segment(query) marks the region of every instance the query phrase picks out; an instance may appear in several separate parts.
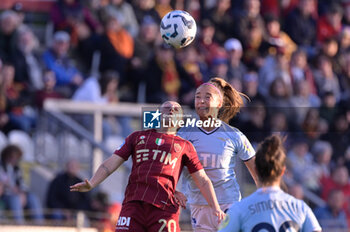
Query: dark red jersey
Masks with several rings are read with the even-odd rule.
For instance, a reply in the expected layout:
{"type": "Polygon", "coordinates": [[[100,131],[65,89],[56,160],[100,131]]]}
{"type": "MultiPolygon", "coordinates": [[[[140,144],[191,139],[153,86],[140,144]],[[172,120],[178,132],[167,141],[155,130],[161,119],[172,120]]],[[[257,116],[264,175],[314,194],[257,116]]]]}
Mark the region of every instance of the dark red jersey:
{"type": "Polygon", "coordinates": [[[191,174],[203,168],[192,144],[178,136],[159,133],[155,130],[148,130],[146,131],[138,131],[133,133],[127,137],[124,144],[113,153],[126,160],[132,155],[133,165],[125,193],[124,203],[136,200],[144,201],[164,210],[175,212],[178,210],[178,205],[175,203],[174,194],[179,177],[183,166],[186,166],[191,174]]]}

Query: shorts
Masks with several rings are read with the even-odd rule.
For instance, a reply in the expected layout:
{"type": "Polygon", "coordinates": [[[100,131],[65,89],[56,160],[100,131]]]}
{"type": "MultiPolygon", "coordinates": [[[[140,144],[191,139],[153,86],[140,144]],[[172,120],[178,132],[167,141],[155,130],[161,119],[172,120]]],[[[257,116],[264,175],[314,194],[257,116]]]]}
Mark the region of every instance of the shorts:
{"type": "MultiPolygon", "coordinates": [[[[191,215],[191,220],[192,226],[195,232],[206,232],[217,231],[219,226],[218,219],[218,217],[214,215],[212,208],[207,205],[190,205],[191,215]]],[[[232,204],[221,204],[220,206],[221,210],[223,210],[226,214],[226,212],[232,204]]]]}
{"type": "Polygon", "coordinates": [[[141,201],[133,201],[125,203],[122,207],[119,218],[117,222],[116,228],[115,232],[127,232],[125,231],[134,232],[180,232],[179,221],[179,210],[175,213],[169,212],[158,208],[151,204],[141,201]]]}

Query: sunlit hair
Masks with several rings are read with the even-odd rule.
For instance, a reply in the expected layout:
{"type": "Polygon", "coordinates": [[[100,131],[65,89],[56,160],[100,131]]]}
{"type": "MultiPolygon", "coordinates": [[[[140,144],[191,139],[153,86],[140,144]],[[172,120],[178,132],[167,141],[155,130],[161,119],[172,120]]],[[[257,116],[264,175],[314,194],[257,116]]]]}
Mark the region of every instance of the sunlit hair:
{"type": "Polygon", "coordinates": [[[233,88],[230,84],[223,79],[218,77],[217,77],[209,79],[209,83],[210,83],[214,85],[221,91],[221,95],[223,100],[223,102],[222,106],[219,111],[218,118],[223,121],[227,123],[228,123],[230,119],[234,117],[240,110],[240,109],[243,105],[243,101],[242,97],[247,97],[245,98],[249,99],[249,97],[233,88]]]}
{"type": "Polygon", "coordinates": [[[275,181],[282,173],[286,165],[286,157],[281,138],[277,135],[272,135],[264,140],[262,143],[260,143],[256,152],[256,157],[255,162],[260,181],[263,183],[271,183],[275,181]]]}

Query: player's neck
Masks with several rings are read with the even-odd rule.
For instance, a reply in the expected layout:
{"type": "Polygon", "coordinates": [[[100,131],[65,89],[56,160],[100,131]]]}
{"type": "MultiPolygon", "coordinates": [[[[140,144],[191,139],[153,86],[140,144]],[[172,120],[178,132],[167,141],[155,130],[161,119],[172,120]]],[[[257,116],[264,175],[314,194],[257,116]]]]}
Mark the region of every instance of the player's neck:
{"type": "MultiPolygon", "coordinates": [[[[210,132],[217,128],[218,127],[212,126],[205,126],[203,124],[201,128],[206,131],[209,132],[210,132]]],[[[204,122],[207,120],[217,120],[217,117],[213,117],[209,116],[211,117],[200,117],[200,119],[203,123],[204,122]]]]}
{"type": "Polygon", "coordinates": [[[279,187],[280,189],[280,179],[277,180],[273,182],[266,183],[262,183],[262,188],[275,187],[279,187]]]}
{"type": "Polygon", "coordinates": [[[169,135],[175,135],[177,132],[176,128],[163,128],[156,130],[160,133],[166,134],[169,135]]]}

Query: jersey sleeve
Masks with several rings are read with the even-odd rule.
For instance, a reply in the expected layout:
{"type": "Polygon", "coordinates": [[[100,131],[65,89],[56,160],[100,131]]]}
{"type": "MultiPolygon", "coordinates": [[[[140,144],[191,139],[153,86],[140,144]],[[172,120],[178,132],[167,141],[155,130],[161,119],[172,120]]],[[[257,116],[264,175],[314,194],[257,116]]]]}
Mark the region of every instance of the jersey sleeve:
{"type": "Polygon", "coordinates": [[[135,137],[137,133],[138,132],[134,132],[126,138],[124,142],[115,150],[114,154],[119,156],[123,158],[124,160],[128,160],[129,156],[133,153],[135,137]]]}
{"type": "Polygon", "coordinates": [[[239,209],[237,205],[240,203],[238,202],[234,204],[233,204],[229,210],[227,212],[225,219],[220,223],[218,232],[239,232],[240,230],[240,224],[239,209]]]}
{"type": "Polygon", "coordinates": [[[188,169],[189,173],[191,174],[200,170],[203,169],[202,165],[199,160],[198,157],[197,153],[193,145],[188,141],[186,141],[186,148],[185,153],[183,158],[184,164],[188,169]]]}
{"type": "Polygon", "coordinates": [[[302,228],[302,232],[313,231],[320,231],[322,230],[320,225],[310,207],[304,203],[304,205],[306,208],[306,215],[305,222],[303,224],[302,228]]]}
{"type": "Polygon", "coordinates": [[[242,161],[247,161],[254,157],[255,155],[255,151],[250,142],[244,134],[240,132],[239,138],[240,137],[238,144],[238,149],[237,153],[239,157],[242,161]]]}

